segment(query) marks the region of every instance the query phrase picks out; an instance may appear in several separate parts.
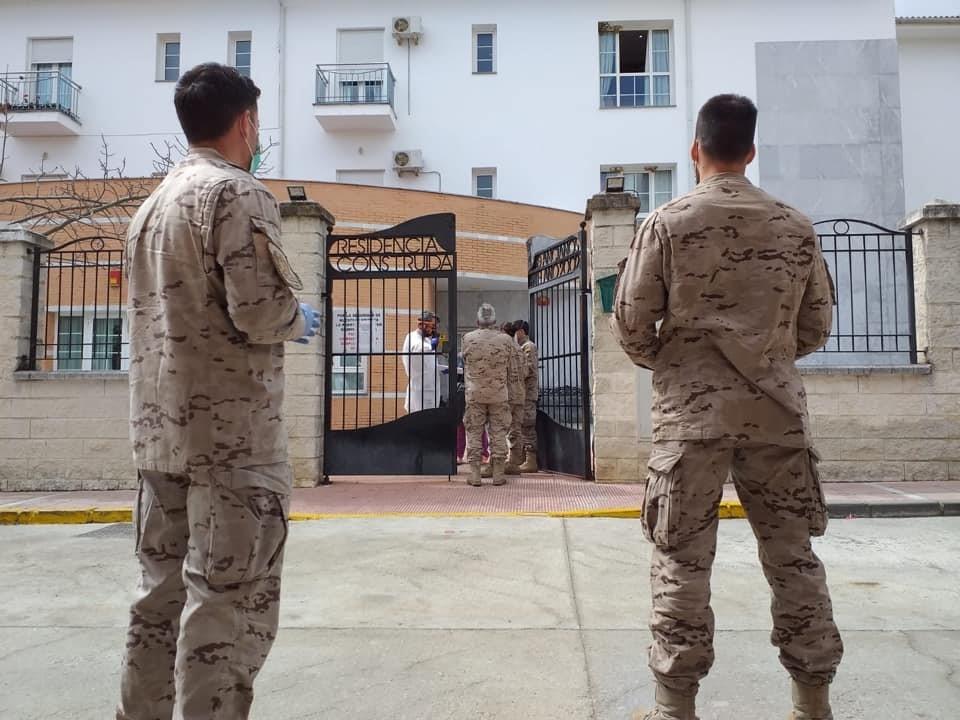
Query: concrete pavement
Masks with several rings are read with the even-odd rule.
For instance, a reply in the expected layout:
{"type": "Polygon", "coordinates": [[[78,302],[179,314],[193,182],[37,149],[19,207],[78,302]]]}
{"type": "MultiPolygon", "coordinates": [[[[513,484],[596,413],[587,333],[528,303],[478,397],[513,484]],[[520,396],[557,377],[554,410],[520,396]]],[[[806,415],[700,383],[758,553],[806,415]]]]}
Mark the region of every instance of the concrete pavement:
{"type": "MultiPolygon", "coordinates": [[[[461,720],[627,720],[653,696],[646,665],[649,548],[634,520],[523,518],[387,518],[293,524],[288,549],[279,640],[258,682],[253,717],[257,720],[461,720]]],[[[827,567],[847,653],[835,686],[837,720],[922,718],[954,720],[960,702],[960,517],[904,520],[835,520],[816,546],[827,567]]],[[[126,612],[136,578],[130,525],[0,527],[0,717],[15,720],[101,720],[112,715],[126,612]]],[[[700,720],[780,720],[788,712],[788,682],[769,643],[769,595],[758,566],[752,533],[743,520],[720,523],[720,548],[714,573],[714,605],[717,615],[717,663],[701,692],[700,720]]]]}

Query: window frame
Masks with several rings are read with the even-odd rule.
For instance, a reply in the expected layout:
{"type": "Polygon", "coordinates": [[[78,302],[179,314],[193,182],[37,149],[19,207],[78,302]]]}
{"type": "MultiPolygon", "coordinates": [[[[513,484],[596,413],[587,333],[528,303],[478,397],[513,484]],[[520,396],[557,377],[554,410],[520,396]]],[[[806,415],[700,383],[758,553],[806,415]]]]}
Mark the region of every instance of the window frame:
{"type": "Polygon", "coordinates": [[[366,396],[370,395],[369,382],[369,359],[367,355],[359,354],[334,354],[331,359],[331,382],[330,387],[332,396],[344,397],[355,396],[366,396]],[[357,376],[360,380],[358,389],[346,389],[345,380],[347,376],[357,376]],[[357,358],[357,365],[344,365],[342,360],[347,357],[357,358]],[[338,388],[335,380],[338,376],[344,379],[344,385],[338,388]]]}
{"type": "Polygon", "coordinates": [[[231,31],[228,35],[228,64],[236,69],[246,77],[252,77],[252,58],[253,54],[252,47],[252,31],[231,31]],[[245,42],[249,43],[249,48],[247,52],[247,65],[243,66],[239,65],[237,60],[238,50],[238,43],[245,42]],[[243,71],[244,67],[247,70],[245,75],[243,71]]]}
{"type": "Polygon", "coordinates": [[[497,26],[494,24],[472,25],[472,41],[471,70],[474,75],[494,75],[498,73],[497,52],[498,43],[497,38],[497,26]],[[478,57],[480,48],[479,39],[481,35],[491,35],[491,47],[490,70],[480,70],[480,62],[487,62],[486,58],[482,60],[478,57]]]}
{"type": "Polygon", "coordinates": [[[600,177],[600,192],[605,192],[605,180],[608,175],[625,175],[625,191],[633,194],[640,198],[642,203],[646,201],[646,210],[642,205],[637,215],[644,217],[655,209],[677,197],[677,166],[672,164],[652,164],[631,164],[620,166],[607,165],[601,166],[600,177]],[[644,175],[648,176],[646,197],[634,189],[627,189],[627,176],[639,176],[644,175]],[[669,197],[664,197],[667,193],[657,190],[656,180],[659,173],[670,173],[670,188],[669,197]]]}
{"type": "Polygon", "coordinates": [[[182,42],[180,33],[161,33],[157,35],[157,55],[156,78],[156,82],[177,82],[182,74],[182,42]],[[177,44],[177,63],[175,68],[176,74],[175,78],[168,77],[167,71],[174,69],[167,64],[168,55],[167,47],[172,44],[177,44]]]}
{"type": "MultiPolygon", "coordinates": [[[[83,306],[58,306],[47,308],[55,323],[54,337],[56,342],[54,347],[47,347],[44,359],[53,359],[53,371],[100,372],[125,371],[129,370],[129,357],[124,357],[124,349],[129,356],[129,345],[130,341],[125,306],[120,306],[120,315],[116,314],[117,306],[85,305],[83,306]],[[118,321],[120,325],[119,341],[120,345],[119,367],[97,367],[99,361],[112,361],[114,354],[109,351],[110,345],[106,345],[107,351],[104,356],[98,358],[96,354],[100,344],[97,340],[95,321],[118,321]],[[66,357],[61,349],[61,320],[66,318],[81,319],[80,338],[79,346],[71,342],[64,346],[68,351],[66,357]],[[88,344],[92,349],[88,356],[84,350],[88,344]],[[80,355],[76,355],[77,348],[80,355]]],[[[78,333],[71,329],[70,336],[76,337],[78,333]]],[[[107,337],[118,337],[111,332],[107,337]]]]}
{"type": "Polygon", "coordinates": [[[492,200],[497,198],[497,170],[493,167],[485,167],[483,168],[473,168],[472,173],[472,195],[479,198],[492,200]],[[478,180],[482,177],[489,177],[491,178],[490,196],[481,195],[478,180]]]}
{"type": "Polygon", "coordinates": [[[676,107],[676,86],[675,34],[673,23],[669,21],[653,21],[649,22],[627,22],[619,23],[601,22],[598,26],[598,94],[599,108],[604,110],[626,108],[635,109],[646,108],[676,107]],[[647,32],[645,66],[647,70],[642,73],[621,73],[621,69],[620,32],[647,32]],[[665,52],[655,49],[654,32],[665,32],[667,39],[667,71],[654,71],[655,53],[665,52]],[[614,35],[614,69],[612,73],[603,71],[603,56],[610,53],[604,51],[603,36],[607,34],[614,35]],[[623,94],[622,80],[627,78],[646,78],[646,94],[638,93],[635,84],[633,93],[623,94]],[[664,94],[655,92],[656,85],[655,78],[667,77],[668,94],[665,102],[656,102],[664,94]],[[646,97],[647,101],[643,104],[625,104],[621,99],[624,95],[634,98],[646,97]],[[604,80],[613,78],[614,88],[614,95],[605,94],[604,80]],[[614,103],[608,103],[605,98],[614,98],[614,103]]]}

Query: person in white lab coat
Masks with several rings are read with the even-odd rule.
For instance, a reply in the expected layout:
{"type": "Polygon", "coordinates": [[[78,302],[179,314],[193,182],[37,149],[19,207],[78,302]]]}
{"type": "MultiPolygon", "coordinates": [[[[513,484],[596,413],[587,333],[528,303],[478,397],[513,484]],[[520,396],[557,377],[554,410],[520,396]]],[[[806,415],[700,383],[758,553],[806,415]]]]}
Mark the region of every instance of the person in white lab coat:
{"type": "Polygon", "coordinates": [[[409,413],[438,407],[440,398],[439,389],[439,376],[434,335],[436,327],[436,317],[432,312],[424,311],[418,321],[418,327],[407,335],[402,348],[402,361],[408,380],[404,408],[409,413]]]}

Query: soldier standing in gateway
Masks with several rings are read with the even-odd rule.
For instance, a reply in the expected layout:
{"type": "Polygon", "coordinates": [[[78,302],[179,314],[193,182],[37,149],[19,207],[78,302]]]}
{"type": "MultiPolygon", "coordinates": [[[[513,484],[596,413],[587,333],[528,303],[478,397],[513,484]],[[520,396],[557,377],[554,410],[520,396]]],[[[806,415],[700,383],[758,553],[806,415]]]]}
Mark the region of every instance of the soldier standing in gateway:
{"type": "Polygon", "coordinates": [[[130,613],[117,720],[241,720],[248,717],[256,678],[277,633],[282,562],[292,480],[282,413],[285,340],[307,341],[319,328],[318,314],[293,294],[302,287],[280,247],[280,216],[275,198],[253,175],[259,162],[257,87],[233,68],[207,63],[185,73],[176,86],[174,106],[191,149],[139,209],[129,227],[126,254],[129,290],[131,437],[140,480],[136,516],[136,549],[142,576],[130,613]]]}
{"type": "Polygon", "coordinates": [[[522,464],[519,468],[520,472],[529,473],[538,472],[536,423],[537,419],[537,406],[539,391],[539,367],[537,347],[529,337],[529,325],[526,321],[516,320],[514,324],[516,342],[520,347],[524,360],[524,412],[522,424],[522,439],[523,451],[522,464]]]}
{"type": "Polygon", "coordinates": [[[477,321],[478,329],[466,334],[462,346],[466,386],[464,423],[467,435],[467,456],[470,472],[468,483],[474,486],[481,486],[482,433],[486,425],[489,430],[489,435],[493,485],[502,485],[506,483],[504,475],[507,450],[507,436],[511,423],[508,388],[512,351],[510,337],[497,329],[495,310],[491,305],[484,303],[478,308],[477,321]]]}
{"type": "Polygon", "coordinates": [[[749,98],[720,94],[700,109],[692,153],[700,183],[694,190],[651,213],[641,227],[619,274],[612,328],[633,363],[653,370],[653,444],[643,505],[643,529],[653,546],[650,667],[657,681],[657,707],[645,720],[695,720],[695,693],[713,663],[714,618],[710,605],[710,573],[715,554],[719,505],[727,475],[731,475],[759,544],[761,562],[772,593],[773,644],[779,648],[781,662],[793,679],[793,720],[830,720],[829,687],[844,651],[832,614],[824,567],[813,551],[810,537],[824,534],[827,517],[808,425],[804,387],[794,361],[826,344],[832,321],[832,285],[813,226],[804,215],[753,186],[744,175],[753,157],[757,110],[749,98]]]}
{"type": "Polygon", "coordinates": [[[509,475],[516,475],[520,473],[520,467],[524,461],[523,453],[522,428],[525,409],[525,373],[526,361],[515,339],[516,328],[513,322],[505,322],[500,329],[509,337],[512,351],[510,374],[510,379],[508,385],[511,420],[510,430],[507,437],[508,445],[508,453],[505,472],[509,475]]]}

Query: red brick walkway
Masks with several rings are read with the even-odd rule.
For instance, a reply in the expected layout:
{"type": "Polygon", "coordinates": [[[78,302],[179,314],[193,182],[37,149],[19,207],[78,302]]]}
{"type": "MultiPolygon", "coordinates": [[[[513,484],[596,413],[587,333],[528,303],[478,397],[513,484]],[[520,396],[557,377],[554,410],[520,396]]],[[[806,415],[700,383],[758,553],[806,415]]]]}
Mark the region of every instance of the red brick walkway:
{"type": "MultiPolygon", "coordinates": [[[[540,473],[511,478],[507,486],[493,487],[487,480],[481,489],[467,486],[462,475],[449,481],[446,477],[343,477],[324,487],[295,489],[291,510],[295,516],[453,515],[548,514],[612,514],[641,507],[642,484],[596,484],[570,477],[540,473]]],[[[835,514],[860,516],[960,514],[960,481],[944,482],[884,483],[833,483],[825,486],[828,503],[835,514]]],[[[30,492],[0,492],[0,522],[17,522],[16,513],[60,513],[129,510],[135,502],[135,492],[130,490],[108,491],[30,492]]],[[[729,485],[724,492],[725,500],[736,501],[735,491],[729,485]]]]}

